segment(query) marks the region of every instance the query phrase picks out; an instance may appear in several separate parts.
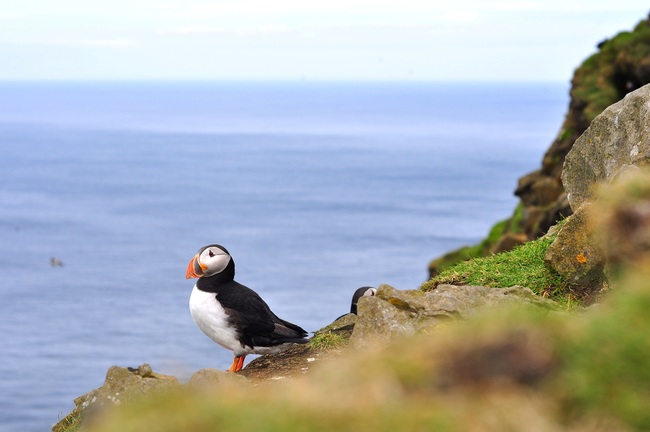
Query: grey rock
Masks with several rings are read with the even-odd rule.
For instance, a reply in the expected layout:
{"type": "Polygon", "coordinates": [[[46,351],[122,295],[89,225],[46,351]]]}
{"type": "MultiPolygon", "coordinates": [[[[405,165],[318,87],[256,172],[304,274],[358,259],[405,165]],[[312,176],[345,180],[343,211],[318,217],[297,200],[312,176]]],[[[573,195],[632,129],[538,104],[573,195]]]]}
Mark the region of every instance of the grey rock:
{"type": "Polygon", "coordinates": [[[594,229],[594,217],[591,203],[585,203],[576,210],[574,214],[567,219],[558,232],[555,240],[550,246],[545,257],[545,264],[561,275],[567,281],[574,285],[598,287],[603,283],[604,277],[605,256],[594,229]]]}
{"type": "Polygon", "coordinates": [[[363,298],[359,301],[357,321],[351,337],[351,343],[355,346],[362,346],[379,341],[386,341],[399,337],[425,331],[451,319],[464,319],[473,317],[489,309],[514,306],[537,307],[552,310],[557,308],[556,303],[535,295],[530,289],[522,287],[494,288],[479,286],[467,286],[439,285],[435,290],[428,292],[417,290],[398,290],[388,285],[380,285],[376,296],[363,298]]]}
{"type": "Polygon", "coordinates": [[[626,95],[624,99],[610,106],[593,120],[588,129],[575,142],[565,161],[562,176],[562,182],[568,194],[568,199],[572,209],[577,210],[584,202],[592,200],[595,187],[599,184],[611,181],[625,172],[650,163],[650,84],[626,95]]]}
{"type": "Polygon", "coordinates": [[[155,373],[148,364],[144,364],[136,368],[128,368],[113,366],[108,369],[105,381],[103,386],[75,399],[75,405],[83,410],[87,409],[93,406],[99,406],[107,404],[119,405],[131,398],[147,394],[155,390],[172,388],[179,386],[176,377],[155,373]]]}

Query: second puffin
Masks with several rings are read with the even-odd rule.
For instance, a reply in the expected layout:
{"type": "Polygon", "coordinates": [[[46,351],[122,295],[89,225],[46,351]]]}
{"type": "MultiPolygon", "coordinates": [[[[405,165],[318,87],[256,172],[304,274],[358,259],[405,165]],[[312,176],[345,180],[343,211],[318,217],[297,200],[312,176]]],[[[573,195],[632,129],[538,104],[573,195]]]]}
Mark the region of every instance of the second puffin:
{"type": "Polygon", "coordinates": [[[201,248],[188,264],[186,278],[199,278],[192,291],[189,302],[190,311],[193,319],[202,331],[214,341],[225,348],[233,351],[235,358],[228,372],[239,372],[242,368],[247,354],[266,354],[280,352],[293,343],[303,344],[309,341],[306,331],[300,327],[277,317],[257,293],[234,280],[235,264],[227,250],[221,245],[213,244],[201,248]]]}

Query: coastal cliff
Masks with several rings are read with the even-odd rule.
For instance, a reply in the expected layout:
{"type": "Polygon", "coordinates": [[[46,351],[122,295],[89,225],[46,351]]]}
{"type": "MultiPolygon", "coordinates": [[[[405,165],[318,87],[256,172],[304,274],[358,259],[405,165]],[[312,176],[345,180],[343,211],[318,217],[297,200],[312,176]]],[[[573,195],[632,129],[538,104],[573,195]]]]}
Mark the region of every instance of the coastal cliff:
{"type": "Polygon", "coordinates": [[[569,107],[557,136],[543,157],[540,168],[520,178],[514,193],[521,200],[511,217],[496,224],[485,239],[480,244],[458,249],[433,260],[429,265],[430,278],[437,275],[440,271],[459,261],[505,251],[523,243],[541,237],[559,220],[572,214],[561,177],[564,161],[577,138],[584,133],[594,118],[610,105],[620,100],[627,94],[650,82],[650,18],[640,21],[633,30],[623,32],[598,44],[598,51],[588,58],[575,70],[571,83],[569,107]]]}

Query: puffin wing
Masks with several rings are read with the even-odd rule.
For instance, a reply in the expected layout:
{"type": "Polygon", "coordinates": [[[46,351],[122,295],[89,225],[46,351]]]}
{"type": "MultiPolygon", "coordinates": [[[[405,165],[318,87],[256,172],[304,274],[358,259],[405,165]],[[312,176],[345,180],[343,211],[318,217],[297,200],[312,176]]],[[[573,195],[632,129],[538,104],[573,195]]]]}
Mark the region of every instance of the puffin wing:
{"type": "Polygon", "coordinates": [[[230,321],[239,329],[240,337],[242,343],[251,347],[258,346],[269,347],[289,343],[305,343],[307,334],[305,330],[296,325],[281,319],[274,314],[264,300],[254,291],[243,285],[233,281],[231,289],[223,290],[217,294],[217,298],[224,308],[230,321]]]}

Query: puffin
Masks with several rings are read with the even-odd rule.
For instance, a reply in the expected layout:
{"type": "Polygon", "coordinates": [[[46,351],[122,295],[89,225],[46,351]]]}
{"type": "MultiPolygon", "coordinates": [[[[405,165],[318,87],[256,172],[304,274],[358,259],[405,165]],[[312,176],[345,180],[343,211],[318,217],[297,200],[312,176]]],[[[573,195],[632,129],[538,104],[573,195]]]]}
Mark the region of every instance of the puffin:
{"type": "Polygon", "coordinates": [[[369,286],[365,286],[359,288],[354,292],[351,303],[350,312],[340,316],[335,320],[338,320],[350,314],[357,315],[357,304],[360,298],[366,296],[376,296],[377,289],[369,286]]]}
{"type": "Polygon", "coordinates": [[[357,315],[357,305],[358,301],[361,297],[368,296],[375,296],[378,289],[368,286],[363,287],[359,288],[354,292],[351,303],[350,313],[357,315]]]}
{"type": "Polygon", "coordinates": [[[234,353],[234,360],[228,372],[239,372],[243,367],[246,354],[267,354],[280,352],[294,344],[303,344],[309,341],[307,332],[299,326],[284,320],[275,315],[265,301],[253,290],[235,281],[235,263],[227,249],[219,244],[212,244],[201,248],[189,262],[186,272],[186,279],[198,278],[189,298],[189,307],[192,318],[198,326],[210,339],[234,353]]]}

